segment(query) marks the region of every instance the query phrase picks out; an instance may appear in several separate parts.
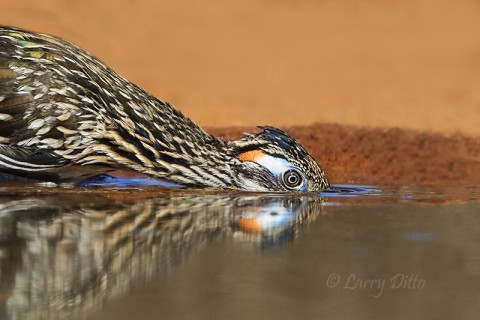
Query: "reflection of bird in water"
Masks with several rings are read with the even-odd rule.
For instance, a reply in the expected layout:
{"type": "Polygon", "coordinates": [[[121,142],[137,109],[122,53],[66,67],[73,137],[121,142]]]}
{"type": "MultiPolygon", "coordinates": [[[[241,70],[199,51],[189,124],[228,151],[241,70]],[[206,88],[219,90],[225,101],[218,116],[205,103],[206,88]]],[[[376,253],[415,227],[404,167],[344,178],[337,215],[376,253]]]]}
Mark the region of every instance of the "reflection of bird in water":
{"type": "Polygon", "coordinates": [[[290,197],[262,196],[241,197],[213,195],[200,197],[196,196],[173,196],[169,198],[118,200],[88,193],[77,195],[66,192],[60,198],[56,194],[31,197],[5,196],[0,199],[0,229],[4,235],[0,249],[0,272],[3,280],[0,289],[0,315],[5,307],[12,319],[24,319],[27,314],[34,318],[36,314],[49,319],[62,319],[73,313],[80,313],[84,316],[84,311],[100,308],[106,299],[126,294],[132,289],[179,265],[192,251],[206,243],[231,237],[238,240],[251,242],[263,248],[290,240],[297,234],[301,223],[314,219],[321,210],[322,198],[295,195],[290,197]],[[282,228],[277,225],[274,232],[264,227],[264,235],[258,233],[252,235],[238,227],[238,222],[245,217],[254,218],[256,213],[265,214],[269,211],[278,212],[287,208],[292,214],[292,219],[284,224],[282,228]]]}
{"type": "Polygon", "coordinates": [[[158,99],[118,75],[84,50],[58,38],[0,26],[0,171],[15,177],[25,177],[29,179],[58,182],[70,181],[78,182],[115,169],[131,170],[154,178],[189,186],[205,186],[217,188],[263,191],[316,191],[328,188],[329,184],[322,170],[316,162],[296,140],[281,130],[271,127],[261,127],[262,132],[249,135],[237,141],[227,141],[208,134],[169,104],[158,99]]]}
{"type": "Polygon", "coordinates": [[[258,204],[259,199],[256,199],[252,204],[249,197],[241,198],[241,202],[249,204],[245,206],[240,206],[238,210],[240,213],[237,222],[238,226],[243,230],[255,233],[262,232],[267,232],[272,233],[278,230],[283,231],[287,225],[300,218],[301,209],[305,204],[306,198],[293,198],[278,197],[273,201],[274,198],[268,198],[266,202],[261,205],[258,204]]]}

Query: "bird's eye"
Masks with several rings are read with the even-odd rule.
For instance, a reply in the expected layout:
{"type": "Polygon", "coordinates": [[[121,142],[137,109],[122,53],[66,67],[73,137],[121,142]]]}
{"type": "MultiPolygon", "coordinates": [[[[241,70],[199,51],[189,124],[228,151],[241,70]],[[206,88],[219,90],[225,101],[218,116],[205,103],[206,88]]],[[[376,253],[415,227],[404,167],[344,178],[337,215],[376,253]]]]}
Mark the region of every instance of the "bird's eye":
{"type": "Polygon", "coordinates": [[[291,190],[295,189],[302,184],[303,179],[301,174],[298,171],[294,170],[287,170],[283,175],[282,179],[284,184],[286,188],[291,190]]]}

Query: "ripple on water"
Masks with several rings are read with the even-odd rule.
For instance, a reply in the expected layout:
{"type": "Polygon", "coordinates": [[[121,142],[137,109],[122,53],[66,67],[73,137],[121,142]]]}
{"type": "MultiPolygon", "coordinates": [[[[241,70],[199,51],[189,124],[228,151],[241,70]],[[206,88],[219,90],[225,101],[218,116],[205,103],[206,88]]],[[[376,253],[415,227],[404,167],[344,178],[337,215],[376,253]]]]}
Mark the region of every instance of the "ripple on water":
{"type": "Polygon", "coordinates": [[[346,197],[352,197],[368,195],[382,195],[382,190],[377,186],[364,185],[344,184],[333,184],[329,190],[325,190],[321,192],[321,196],[329,198],[346,197]]]}

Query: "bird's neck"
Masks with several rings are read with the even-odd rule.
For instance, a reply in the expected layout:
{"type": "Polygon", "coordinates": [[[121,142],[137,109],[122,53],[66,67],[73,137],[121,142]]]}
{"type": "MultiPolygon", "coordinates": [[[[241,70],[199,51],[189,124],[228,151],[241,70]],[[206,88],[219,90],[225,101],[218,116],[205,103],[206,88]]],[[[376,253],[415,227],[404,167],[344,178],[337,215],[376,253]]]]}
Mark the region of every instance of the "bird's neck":
{"type": "Polygon", "coordinates": [[[232,156],[230,143],[220,138],[209,135],[205,139],[201,139],[188,146],[181,146],[177,159],[169,159],[174,169],[168,179],[182,184],[208,186],[219,188],[233,188],[236,186],[234,169],[239,160],[232,156]]]}
{"type": "Polygon", "coordinates": [[[140,104],[148,104],[124,109],[133,123],[132,128],[119,127],[119,133],[125,137],[129,137],[133,140],[144,140],[133,144],[139,148],[143,146],[141,153],[141,163],[137,167],[148,174],[186,185],[204,185],[220,188],[228,188],[234,186],[235,182],[233,167],[239,161],[232,154],[232,143],[207,133],[195,123],[170,105],[150,95],[147,100],[143,96],[140,104]],[[143,113],[141,117],[137,115],[140,109],[143,113]]]}

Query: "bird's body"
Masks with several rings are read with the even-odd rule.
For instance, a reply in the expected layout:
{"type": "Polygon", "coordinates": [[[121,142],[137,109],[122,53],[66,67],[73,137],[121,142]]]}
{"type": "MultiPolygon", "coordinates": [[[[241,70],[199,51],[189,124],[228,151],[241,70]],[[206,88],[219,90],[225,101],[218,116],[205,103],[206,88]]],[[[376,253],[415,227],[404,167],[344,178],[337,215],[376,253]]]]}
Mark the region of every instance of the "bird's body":
{"type": "MultiPolygon", "coordinates": [[[[329,186],[323,172],[315,161],[297,141],[282,131],[271,127],[262,127],[263,132],[230,142],[207,133],[173,107],[149,94],[141,88],[123,78],[85,51],[59,38],[8,27],[0,27],[0,172],[31,179],[56,182],[81,181],[102,173],[117,169],[127,169],[156,178],[187,186],[202,186],[263,191],[290,190],[277,181],[273,181],[288,168],[302,173],[302,186],[297,190],[304,191],[321,190],[329,186]]],[[[294,178],[290,172],[291,183],[294,178]]]]}

